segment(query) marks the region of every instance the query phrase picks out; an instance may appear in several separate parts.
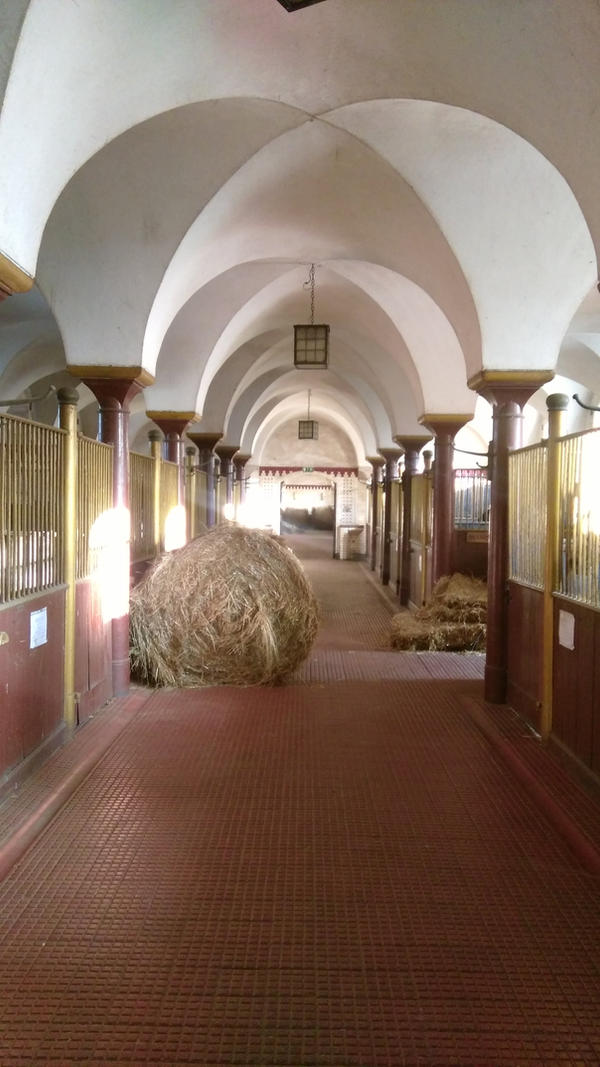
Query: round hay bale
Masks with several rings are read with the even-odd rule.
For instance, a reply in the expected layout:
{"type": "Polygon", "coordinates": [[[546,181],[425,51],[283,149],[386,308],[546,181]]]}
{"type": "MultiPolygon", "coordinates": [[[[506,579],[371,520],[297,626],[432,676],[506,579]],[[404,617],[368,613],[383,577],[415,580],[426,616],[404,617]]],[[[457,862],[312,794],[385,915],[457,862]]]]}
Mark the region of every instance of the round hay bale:
{"type": "Polygon", "coordinates": [[[130,611],[130,656],[133,677],[155,686],[194,687],[218,685],[246,686],[279,683],[296,669],[308,655],[318,628],[317,603],[300,563],[281,539],[258,531],[232,526],[221,526],[198,537],[179,550],[163,555],[132,593],[130,611]]]}

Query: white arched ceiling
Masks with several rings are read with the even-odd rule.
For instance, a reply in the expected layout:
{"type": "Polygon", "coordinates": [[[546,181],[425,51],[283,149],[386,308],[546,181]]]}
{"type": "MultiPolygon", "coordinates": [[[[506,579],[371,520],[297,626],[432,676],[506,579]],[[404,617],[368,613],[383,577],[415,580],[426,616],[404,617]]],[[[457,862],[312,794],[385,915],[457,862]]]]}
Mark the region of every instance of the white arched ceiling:
{"type": "MultiPolygon", "coordinates": [[[[16,295],[0,303],[0,383],[3,374],[10,363],[18,357],[20,352],[35,346],[54,346],[62,351],[62,343],[58,329],[46,302],[35,285],[28,293],[16,295]]],[[[64,366],[64,352],[62,352],[62,366],[64,366]]]]}
{"type": "Polygon", "coordinates": [[[107,145],[75,175],[59,199],[46,228],[38,262],[38,281],[60,324],[69,363],[141,365],[143,341],[149,313],[165,270],[188,228],[217,190],[264,142],[290,125],[290,109],[267,101],[239,100],[190,105],[173,113],[158,116],[107,145]],[[80,312],[82,305],[88,309],[83,322],[80,312]]]}
{"type": "Polygon", "coordinates": [[[479,332],[473,302],[460,267],[438,227],[411,188],[388,163],[347,133],[315,120],[279,136],[259,151],[220,189],[187,232],[166,272],[150,315],[144,345],[144,365],[153,370],[160,343],[174,315],[200,286],[239,263],[285,258],[292,263],[364,260],[385,266],[413,280],[440,306],[473,361],[479,352],[479,332]]]}
{"type": "MultiPolygon", "coordinates": [[[[591,335],[586,344],[582,336],[570,337],[562,348],[558,366],[559,373],[581,384],[595,394],[600,395],[600,335],[591,335]]],[[[550,392],[557,391],[550,382],[550,392]]]]}
{"type": "MultiPolygon", "coordinates": [[[[0,249],[33,275],[42,231],[58,195],[78,168],[104,144],[152,115],[194,100],[250,96],[283,101],[315,116],[363,99],[412,98],[446,102],[487,116],[519,133],[554,163],[576,194],[598,243],[600,215],[595,179],[600,169],[598,138],[592,135],[600,108],[600,87],[597,71],[600,20],[596,0],[549,4],[547,0],[510,4],[503,0],[466,4],[461,0],[368,0],[329,0],[289,17],[274,0],[254,0],[250,6],[235,0],[183,0],[165,6],[164,0],[96,0],[95,4],[67,3],[62,0],[31,0],[5,97],[0,137],[0,249]]],[[[5,48],[13,49],[24,0],[17,0],[5,48]]]]}
{"type": "MultiPolygon", "coordinates": [[[[344,378],[330,370],[309,371],[301,370],[284,371],[280,368],[266,370],[263,375],[256,379],[240,394],[228,415],[225,435],[229,444],[234,444],[247,435],[247,426],[258,408],[263,409],[266,403],[277,401],[283,396],[296,397],[294,411],[297,418],[305,418],[308,404],[308,390],[311,390],[311,411],[313,406],[313,396],[318,396],[322,407],[328,397],[331,404],[335,400],[338,404],[363,432],[367,430],[372,437],[377,438],[380,431],[373,418],[373,414],[361,393],[353,389],[344,378]]],[[[383,432],[390,439],[390,425],[384,421],[383,432]]]]}
{"type": "MultiPolygon", "coordinates": [[[[396,421],[394,432],[409,431],[408,423],[424,411],[468,410],[474,406],[474,395],[466,388],[464,360],[454,332],[438,308],[421,289],[384,268],[347,261],[340,264],[325,264],[317,268],[316,317],[331,324],[331,362],[343,375],[349,349],[361,346],[369,363],[376,363],[372,387],[379,390],[381,403],[388,405],[390,396],[409,401],[396,421]],[[340,343],[342,326],[346,344],[340,343]]],[[[227,362],[236,342],[245,350],[252,337],[252,354],[259,359],[257,337],[282,335],[286,340],[286,353],[281,362],[291,361],[292,322],[308,320],[309,295],[305,287],[307,266],[291,268],[279,266],[280,276],[264,285],[227,321],[226,312],[228,286],[235,285],[241,273],[240,268],[208,284],[182,308],[164,339],[157,368],[158,382],[148,392],[148,407],[158,410],[182,409],[181,396],[190,397],[202,377],[195,408],[212,420],[220,418],[208,398],[215,379],[229,380],[227,391],[235,389],[241,367],[239,359],[229,368],[227,362]],[[178,368],[177,378],[160,374],[162,365],[178,368]],[[226,323],[222,333],[216,340],[221,323],[226,323]],[[222,282],[226,295],[217,287],[222,282]],[[210,353],[210,342],[217,340],[210,353]]],[[[252,265],[252,277],[263,280],[265,268],[273,269],[273,264],[252,265]]],[[[241,293],[237,287],[231,303],[238,305],[241,293]]]]}
{"type": "MultiPolygon", "coordinates": [[[[473,405],[473,396],[467,395],[465,362],[455,334],[444,315],[423,290],[406,279],[375,265],[348,260],[319,265],[316,272],[316,320],[330,323],[333,330],[343,327],[346,332],[367,338],[386,351],[388,361],[398,366],[410,383],[415,407],[419,411],[460,410],[473,405]]],[[[307,266],[288,271],[258,293],[228,324],[207,362],[198,399],[199,410],[203,409],[204,395],[212,376],[235,345],[252,333],[261,332],[267,325],[278,326],[291,338],[291,323],[309,321],[309,295],[303,287],[306,279],[307,266]]],[[[332,361],[336,359],[334,341],[332,337],[332,361]]]]}
{"type": "MultiPolygon", "coordinates": [[[[242,439],[241,451],[251,454],[253,464],[260,465],[265,444],[273,432],[291,418],[298,418],[295,399],[292,395],[281,400],[268,402],[255,412],[249,421],[242,439]]],[[[321,417],[334,424],[339,426],[351,442],[356,453],[358,466],[367,466],[366,454],[372,454],[368,449],[376,450],[376,443],[372,434],[361,435],[353,422],[338,403],[326,397],[324,403],[318,394],[311,398],[311,413],[317,420],[321,417]]]]}
{"type": "Polygon", "coordinates": [[[440,225],[462,267],[474,297],[481,329],[484,367],[491,369],[553,368],[568,323],[597,275],[594,247],[581,209],[564,179],[535,148],[504,127],[472,112],[426,101],[375,101],[353,105],[327,116],[328,120],[348,129],[385,158],[411,183],[440,225]]]}
{"type": "MultiPolygon", "coordinates": [[[[26,391],[38,393],[37,384],[41,379],[54,375],[64,374],[65,370],[64,354],[60,343],[54,338],[36,337],[35,341],[21,349],[6,365],[0,377],[0,398],[19,396],[26,391]]],[[[75,382],[71,377],[70,386],[74,388],[75,382]]]]}
{"type": "MultiPolygon", "coordinates": [[[[318,423],[318,439],[298,440],[298,423],[295,418],[291,418],[274,429],[261,447],[260,466],[282,465],[282,457],[289,457],[286,462],[283,458],[283,465],[293,464],[304,472],[304,477],[310,478],[310,471],[315,471],[314,478],[319,479],[319,468],[357,468],[357,457],[353,446],[340,425],[320,416],[318,423]]],[[[283,476],[287,484],[289,475],[283,476]]]]}
{"type": "MultiPolygon", "coordinates": [[[[338,356],[328,372],[295,369],[287,380],[299,390],[299,417],[304,406],[307,388],[318,387],[326,380],[334,380],[341,392],[356,399],[352,401],[367,410],[377,439],[382,445],[391,446],[394,433],[422,433],[422,428],[416,419],[414,402],[407,380],[390,359],[380,364],[381,376],[372,373],[366,357],[352,349],[336,331],[331,346],[338,356]]],[[[254,403],[261,390],[289,371],[292,364],[292,344],[289,336],[268,350],[259,361],[240,378],[233,393],[220,389],[223,400],[229,394],[229,402],[225,410],[211,403],[212,391],[207,397],[202,420],[208,430],[216,431],[224,426],[230,443],[239,439],[239,428],[246,416],[249,404],[254,403]]],[[[228,378],[228,364],[224,364],[213,381],[213,385],[228,378]]]]}
{"type": "MultiPolygon", "coordinates": [[[[252,379],[252,365],[266,356],[301,301],[291,282],[313,260],[328,274],[323,293],[334,340],[345,340],[343,380],[357,391],[362,373],[351,360],[359,352],[366,364],[362,377],[372,386],[371,421],[379,428],[393,401],[392,430],[407,433],[397,397],[396,359],[408,384],[413,420],[420,411],[469,410],[464,379],[482,365],[491,368],[551,367],[574,309],[595,278],[594,251],[576,197],[596,238],[600,232],[596,181],[600,160],[594,116],[600,107],[597,62],[600,20],[595,0],[577,0],[577,16],[544,0],[464,5],[464,1],[330,0],[289,18],[274,0],[255,0],[250,11],[237,0],[179,0],[176,6],[157,0],[101,0],[90,6],[55,0],[31,0],[0,119],[0,249],[33,273],[43,227],[62,188],[46,229],[38,263],[39,282],[57,315],[70,363],[157,366],[157,384],[146,395],[147,407],[190,410],[199,373],[203,398],[222,364],[221,394],[237,386],[237,370],[252,379]],[[273,334],[262,352],[259,336],[273,334]]],[[[559,365],[578,351],[582,368],[596,373],[573,343],[597,354],[598,330],[573,321],[559,365]]],[[[24,6],[19,0],[6,39],[10,51],[24,6]]],[[[31,333],[11,353],[35,340],[31,333]]],[[[8,65],[0,55],[0,80],[8,65]]]]}
{"type": "Polygon", "coordinates": [[[336,269],[380,302],[386,309],[410,353],[418,374],[422,408],[421,412],[472,411],[476,400],[466,384],[465,357],[453,329],[440,309],[423,290],[407,279],[377,265],[347,261],[337,265],[336,269]]]}

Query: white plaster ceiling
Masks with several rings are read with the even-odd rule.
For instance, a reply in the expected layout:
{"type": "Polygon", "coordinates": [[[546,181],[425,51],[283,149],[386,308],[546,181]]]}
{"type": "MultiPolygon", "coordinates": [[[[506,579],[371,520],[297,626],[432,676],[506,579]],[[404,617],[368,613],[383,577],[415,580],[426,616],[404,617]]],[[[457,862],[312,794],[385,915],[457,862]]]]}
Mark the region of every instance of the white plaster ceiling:
{"type": "Polygon", "coordinates": [[[597,392],[600,342],[596,249],[600,244],[599,172],[600,10],[595,0],[544,1],[451,0],[328,0],[289,17],[275,0],[177,0],[94,0],[94,4],[65,4],[63,0],[19,0],[0,28],[0,95],[6,86],[0,120],[0,251],[36,277],[40,291],[4,302],[0,311],[0,394],[3,366],[14,381],[43,376],[65,364],[145,366],[157,376],[144,398],[147,409],[198,411],[204,427],[224,432],[230,442],[259,448],[268,429],[302,410],[302,389],[291,366],[291,326],[307,319],[308,298],[303,286],[309,263],[317,263],[317,320],[331,323],[332,361],[318,393],[323,417],[352,422],[362,456],[390,444],[393,433],[418,432],[420,414],[475,411],[475,398],[466,380],[481,369],[558,369],[585,389],[597,392]]]}

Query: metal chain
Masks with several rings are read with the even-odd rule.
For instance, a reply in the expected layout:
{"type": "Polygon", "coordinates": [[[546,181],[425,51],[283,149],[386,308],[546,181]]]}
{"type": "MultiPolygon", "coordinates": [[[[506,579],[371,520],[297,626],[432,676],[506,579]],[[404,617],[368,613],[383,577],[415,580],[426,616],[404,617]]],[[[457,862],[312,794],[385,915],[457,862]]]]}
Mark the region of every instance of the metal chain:
{"type": "Polygon", "coordinates": [[[315,265],[313,262],[310,267],[308,278],[304,285],[305,288],[310,287],[310,302],[311,314],[310,325],[314,325],[315,288],[315,265]]]}

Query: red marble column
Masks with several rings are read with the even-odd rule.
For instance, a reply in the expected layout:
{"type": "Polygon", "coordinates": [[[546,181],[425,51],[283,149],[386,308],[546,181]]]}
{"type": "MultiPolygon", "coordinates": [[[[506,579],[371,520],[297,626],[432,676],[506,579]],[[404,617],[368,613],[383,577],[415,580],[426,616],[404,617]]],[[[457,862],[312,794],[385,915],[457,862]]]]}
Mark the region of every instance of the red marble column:
{"type": "Polygon", "coordinates": [[[179,469],[178,486],[178,504],[183,506],[185,499],[185,473],[183,453],[182,436],[188,424],[197,416],[191,412],[178,412],[146,411],[148,418],[152,419],[163,433],[165,440],[165,460],[178,464],[179,469]]]}
{"type": "Polygon", "coordinates": [[[239,500],[240,504],[244,504],[246,493],[245,467],[247,463],[251,458],[252,455],[238,452],[235,456],[233,460],[235,471],[235,480],[239,483],[240,487],[239,500]]]}
{"type": "Polygon", "coordinates": [[[371,465],[373,469],[371,484],[371,516],[372,520],[371,527],[370,564],[370,568],[373,572],[376,566],[377,546],[377,527],[378,505],[378,495],[380,483],[380,473],[384,463],[383,459],[379,457],[367,456],[366,459],[371,465]]]}
{"type": "Polygon", "coordinates": [[[199,450],[199,469],[207,474],[207,502],[206,513],[207,527],[212,527],[216,525],[216,499],[215,466],[217,458],[214,452],[214,447],[222,437],[222,433],[206,433],[188,432],[187,436],[199,450]]]}
{"type": "Polygon", "coordinates": [[[398,591],[401,605],[408,605],[410,597],[410,541],[412,506],[412,478],[416,474],[421,450],[430,439],[429,435],[396,435],[392,438],[404,451],[404,469],[402,477],[403,499],[403,512],[401,554],[399,584],[398,591]]]}
{"type": "Polygon", "coordinates": [[[234,446],[223,444],[217,444],[214,450],[221,464],[221,476],[225,477],[226,487],[226,504],[233,504],[233,491],[234,469],[233,457],[239,450],[239,446],[234,446]]]}
{"type": "Polygon", "coordinates": [[[382,570],[381,581],[384,586],[388,585],[390,576],[391,528],[391,487],[397,468],[397,464],[402,454],[400,449],[395,448],[389,449],[385,448],[378,450],[385,461],[384,474],[384,490],[385,494],[383,528],[382,570]]]}
{"type": "Polygon", "coordinates": [[[508,457],[510,451],[520,446],[522,437],[522,409],[537,389],[552,378],[552,372],[490,372],[483,373],[468,383],[493,404],[493,438],[491,447],[492,469],[490,520],[488,555],[488,597],[486,659],[484,691],[486,700],[492,703],[503,703],[506,698],[507,670],[507,623],[508,613],[507,590],[508,558],[508,457]]]}
{"type": "MultiPolygon", "coordinates": [[[[119,522],[129,510],[129,467],[128,426],[129,404],[146,382],[138,367],[136,377],[97,377],[98,368],[94,367],[94,376],[85,376],[85,368],[77,368],[76,372],[95,395],[99,404],[99,440],[113,445],[113,507],[115,511],[115,524],[119,522]]],[[[115,589],[114,603],[119,605],[111,621],[112,633],[112,664],[113,696],[120,696],[128,693],[130,676],[129,667],[129,614],[130,534],[124,530],[122,544],[115,536],[115,547],[119,553],[113,569],[113,578],[120,587],[115,589]]],[[[124,372],[128,368],[118,368],[124,372]]]]}
{"type": "Polygon", "coordinates": [[[473,418],[471,414],[426,415],[419,420],[435,437],[435,456],[433,468],[433,525],[432,548],[432,580],[434,585],[443,575],[451,574],[454,568],[454,502],[453,445],[456,433],[473,418]]]}

